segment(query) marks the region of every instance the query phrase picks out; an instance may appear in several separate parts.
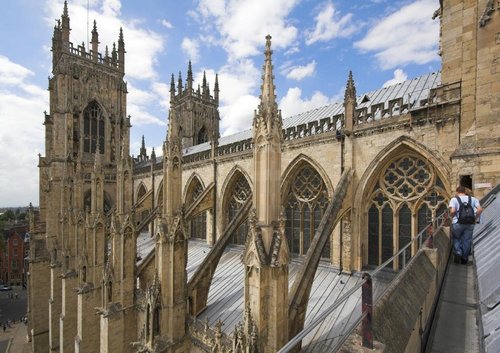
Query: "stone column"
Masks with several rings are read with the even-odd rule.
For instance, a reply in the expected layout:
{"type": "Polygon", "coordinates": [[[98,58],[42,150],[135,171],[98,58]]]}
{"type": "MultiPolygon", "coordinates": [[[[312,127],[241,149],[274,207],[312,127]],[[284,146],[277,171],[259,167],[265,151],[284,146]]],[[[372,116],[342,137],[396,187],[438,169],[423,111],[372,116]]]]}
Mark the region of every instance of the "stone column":
{"type": "Polygon", "coordinates": [[[252,320],[256,327],[258,352],[269,353],[278,351],[288,340],[288,271],[289,255],[284,230],[284,220],[281,212],[281,162],[282,124],[281,113],[278,109],[274,90],[271,55],[271,36],[267,35],[266,40],[265,60],[261,100],[253,122],[254,156],[254,181],[253,204],[254,208],[249,218],[249,232],[243,257],[243,262],[245,266],[245,304],[249,309],[252,320]]]}
{"type": "Polygon", "coordinates": [[[62,296],[61,300],[62,304],[62,308],[60,318],[60,353],[74,352],[74,338],[77,333],[77,297],[73,290],[78,284],[78,279],[75,272],[70,272],[62,276],[62,296]]]}

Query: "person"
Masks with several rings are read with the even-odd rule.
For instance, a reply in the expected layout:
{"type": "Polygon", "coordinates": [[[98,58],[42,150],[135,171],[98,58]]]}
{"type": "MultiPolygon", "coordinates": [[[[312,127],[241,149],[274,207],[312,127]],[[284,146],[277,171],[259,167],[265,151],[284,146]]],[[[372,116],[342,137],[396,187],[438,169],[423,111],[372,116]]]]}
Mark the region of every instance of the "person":
{"type": "Polygon", "coordinates": [[[454,258],[454,262],[457,263],[467,264],[469,255],[471,250],[472,236],[475,224],[480,217],[483,210],[478,199],[468,194],[466,188],[462,186],[456,188],[457,195],[451,199],[449,204],[450,214],[452,218],[452,234],[454,258]],[[474,211],[476,222],[469,224],[463,224],[459,223],[459,217],[460,203],[458,199],[459,197],[463,205],[464,204],[470,203],[474,211]]]}

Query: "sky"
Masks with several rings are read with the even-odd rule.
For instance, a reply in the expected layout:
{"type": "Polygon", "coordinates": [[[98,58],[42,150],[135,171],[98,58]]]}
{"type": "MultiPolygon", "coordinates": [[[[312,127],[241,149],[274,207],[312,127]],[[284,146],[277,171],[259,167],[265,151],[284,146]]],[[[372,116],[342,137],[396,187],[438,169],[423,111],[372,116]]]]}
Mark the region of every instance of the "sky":
{"type": "MultiPolygon", "coordinates": [[[[153,146],[158,156],[165,138],[169,105],[169,86],[171,74],[186,76],[188,61],[192,61],[195,85],[200,84],[205,71],[212,92],[215,74],[219,75],[220,97],[220,132],[222,136],[250,128],[254,111],[258,106],[266,35],[272,35],[273,61],[278,104],[284,118],[342,100],[349,70],[352,70],[358,94],[440,70],[440,58],[438,54],[439,20],[432,20],[432,15],[439,6],[439,0],[181,0],[68,0],[68,7],[72,29],[70,41],[76,44],[84,43],[87,48],[93,21],[96,20],[101,52],[118,40],[119,28],[123,28],[126,52],[125,80],[128,85],[127,112],[131,117],[131,154],[138,155],[143,134],[149,152],[153,146]]],[[[45,155],[44,144],[43,111],[49,112],[48,78],[51,74],[51,41],[53,28],[63,9],[63,0],[4,0],[2,4],[0,52],[0,207],[38,205],[38,154],[45,155]]]]}

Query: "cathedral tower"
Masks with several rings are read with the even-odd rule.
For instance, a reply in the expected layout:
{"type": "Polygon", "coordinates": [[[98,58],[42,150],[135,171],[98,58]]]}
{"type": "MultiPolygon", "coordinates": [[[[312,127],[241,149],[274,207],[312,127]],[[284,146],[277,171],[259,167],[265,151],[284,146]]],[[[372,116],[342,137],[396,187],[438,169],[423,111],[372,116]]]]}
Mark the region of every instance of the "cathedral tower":
{"type": "MultiPolygon", "coordinates": [[[[41,267],[37,265],[43,260],[41,251],[31,253],[31,278],[46,279],[47,286],[30,285],[30,307],[46,307],[48,302],[49,324],[47,330],[47,318],[43,315],[30,317],[34,352],[61,351],[74,351],[75,337],[81,348],[85,346],[86,338],[93,341],[98,333],[98,321],[91,323],[88,318],[78,320],[79,295],[88,294],[84,301],[91,310],[101,304],[100,290],[102,273],[106,256],[106,219],[116,204],[118,190],[124,186],[118,184],[118,167],[121,157],[129,154],[129,120],[126,114],[126,101],[127,87],[124,81],[125,45],[121,28],[118,37],[118,50],[114,45],[111,55],[99,53],[99,36],[95,20],[88,49],[85,44],[75,45],[70,40],[70,19],[66,0],[62,15],[54,27],[52,42],[52,75],[49,79],[50,113],[45,113],[45,155],[39,160],[40,180],[40,221],[42,226],[36,240],[44,240],[46,252],[50,254],[50,266],[41,267]],[[78,325],[90,325],[84,329],[78,325]],[[79,294],[74,292],[74,288],[78,288],[79,294]]],[[[131,200],[120,205],[122,216],[131,210],[131,200]]],[[[86,347],[84,351],[96,349],[96,345],[86,347]]],[[[131,188],[131,165],[128,180],[131,188]]]]}
{"type": "Polygon", "coordinates": [[[174,77],[172,75],[171,84],[171,90],[170,109],[174,111],[179,120],[180,125],[182,129],[182,147],[184,148],[210,141],[217,141],[219,134],[219,114],[218,110],[219,100],[219,90],[218,77],[216,74],[213,97],[210,92],[210,88],[204,72],[201,88],[200,86],[195,90],[193,86],[193,75],[191,62],[189,61],[186,82],[184,86],[183,84],[181,72],[179,72],[176,91],[174,77]]]}
{"type": "Polygon", "coordinates": [[[452,155],[453,169],[452,173],[453,184],[458,183],[475,191],[476,196],[481,196],[490,188],[500,182],[499,176],[489,167],[500,163],[500,153],[497,147],[500,141],[500,129],[498,129],[498,117],[500,113],[500,102],[498,95],[500,72],[498,63],[500,55],[500,3],[492,0],[480,0],[476,2],[453,0],[442,0],[440,9],[435,15],[441,17],[440,52],[442,59],[442,74],[443,88],[439,101],[460,99],[460,122],[457,127],[459,131],[458,141],[452,141],[459,145],[452,155]]]}

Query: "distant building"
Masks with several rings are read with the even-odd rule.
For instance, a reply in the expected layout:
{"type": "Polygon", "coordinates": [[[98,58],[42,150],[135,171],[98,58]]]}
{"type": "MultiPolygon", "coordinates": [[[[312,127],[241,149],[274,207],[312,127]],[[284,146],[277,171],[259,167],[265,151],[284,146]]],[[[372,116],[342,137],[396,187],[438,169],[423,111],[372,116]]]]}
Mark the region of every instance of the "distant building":
{"type": "Polygon", "coordinates": [[[18,224],[6,227],[4,230],[4,247],[0,253],[0,280],[4,283],[12,285],[22,285],[25,281],[25,268],[24,260],[29,254],[29,234],[27,230],[27,224],[18,224]]]}

